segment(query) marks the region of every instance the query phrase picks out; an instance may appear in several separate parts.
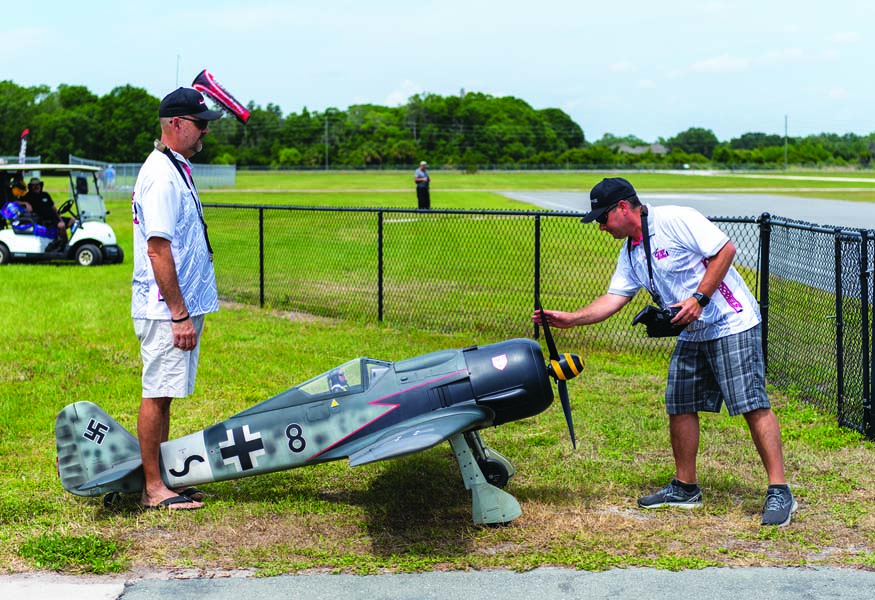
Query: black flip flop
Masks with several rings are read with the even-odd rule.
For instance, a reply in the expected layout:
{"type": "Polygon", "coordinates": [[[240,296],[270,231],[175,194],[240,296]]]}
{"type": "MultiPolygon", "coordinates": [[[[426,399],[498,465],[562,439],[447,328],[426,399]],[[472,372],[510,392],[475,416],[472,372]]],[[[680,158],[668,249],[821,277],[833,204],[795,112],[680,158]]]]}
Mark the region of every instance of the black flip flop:
{"type": "Polygon", "coordinates": [[[207,496],[204,492],[195,487],[189,487],[181,491],[177,492],[180,496],[186,496],[195,501],[199,501],[203,500],[207,496]]]}
{"type": "Polygon", "coordinates": [[[173,505],[190,503],[193,501],[190,497],[183,495],[176,495],[178,496],[171,497],[161,501],[157,504],[152,506],[143,505],[145,509],[154,510],[197,510],[204,507],[201,506],[192,508],[171,508],[173,505]]]}

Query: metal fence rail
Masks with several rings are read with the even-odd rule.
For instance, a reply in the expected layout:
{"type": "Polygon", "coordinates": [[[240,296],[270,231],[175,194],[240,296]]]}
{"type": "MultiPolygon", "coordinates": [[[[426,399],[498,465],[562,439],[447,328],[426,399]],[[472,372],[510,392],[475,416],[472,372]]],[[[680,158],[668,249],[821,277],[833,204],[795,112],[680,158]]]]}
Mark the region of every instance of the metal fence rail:
{"type": "MultiPolygon", "coordinates": [[[[204,204],[215,252],[218,283],[223,299],[309,314],[450,332],[460,330],[479,332],[479,343],[538,334],[529,318],[539,295],[545,308],[572,310],[605,292],[622,242],[609,240],[594,227],[581,227],[579,213],[501,211],[321,208],[204,204]]],[[[769,381],[836,417],[839,423],[874,438],[870,397],[872,370],[871,337],[873,233],[831,229],[764,215],[758,218],[710,217],[733,241],[737,249],[736,266],[760,300],[769,381]]],[[[649,300],[641,293],[617,317],[591,327],[557,331],[562,347],[582,353],[631,351],[650,356],[668,356],[674,341],[648,338],[629,325],[633,316],[649,300]]]]}

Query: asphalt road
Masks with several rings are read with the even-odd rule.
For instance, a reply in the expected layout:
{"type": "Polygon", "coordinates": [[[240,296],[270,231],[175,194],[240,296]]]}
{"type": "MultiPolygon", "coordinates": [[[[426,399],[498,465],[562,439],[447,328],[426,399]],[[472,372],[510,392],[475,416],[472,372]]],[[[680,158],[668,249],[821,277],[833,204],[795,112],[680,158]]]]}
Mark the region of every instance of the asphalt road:
{"type": "MultiPolygon", "coordinates": [[[[875,204],[825,199],[803,198],[771,194],[701,193],[643,193],[638,195],[642,202],[654,205],[676,204],[694,207],[708,217],[757,217],[766,211],[774,217],[804,221],[827,227],[875,229],[875,204]]],[[[587,212],[589,208],[589,195],[585,192],[505,192],[504,196],[553,210],[587,212]]]]}
{"type": "Polygon", "coordinates": [[[214,600],[277,600],[338,600],[436,600],[440,599],[489,600],[566,600],[577,599],[644,600],[663,597],[699,598],[705,600],[734,600],[763,597],[772,600],[830,599],[841,600],[858,600],[871,597],[875,586],[875,572],[832,568],[712,568],[674,572],[641,568],[619,569],[596,573],[550,568],[542,568],[523,573],[504,571],[453,572],[366,576],[318,574],[259,578],[241,577],[178,579],[140,579],[132,581],[97,578],[64,578],[57,576],[0,576],[0,596],[5,600],[172,600],[203,598],[214,600]]]}

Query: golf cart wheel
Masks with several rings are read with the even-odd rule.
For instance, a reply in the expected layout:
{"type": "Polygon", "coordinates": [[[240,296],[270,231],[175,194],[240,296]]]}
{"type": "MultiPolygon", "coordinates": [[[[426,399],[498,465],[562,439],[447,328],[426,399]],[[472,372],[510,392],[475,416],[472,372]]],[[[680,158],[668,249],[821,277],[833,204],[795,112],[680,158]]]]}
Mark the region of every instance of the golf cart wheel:
{"type": "Polygon", "coordinates": [[[9,263],[11,259],[11,255],[8,249],[4,244],[0,243],[0,265],[4,265],[9,263]]]}
{"type": "Polygon", "coordinates": [[[480,461],[478,464],[484,476],[489,484],[499,488],[504,488],[507,484],[509,480],[509,474],[507,469],[503,463],[497,460],[491,459],[487,459],[484,461],[480,461]]]}
{"type": "Polygon", "coordinates": [[[99,266],[102,262],[102,255],[99,248],[91,244],[84,244],[75,251],[75,259],[78,264],[85,267],[92,266],[99,266]]]}

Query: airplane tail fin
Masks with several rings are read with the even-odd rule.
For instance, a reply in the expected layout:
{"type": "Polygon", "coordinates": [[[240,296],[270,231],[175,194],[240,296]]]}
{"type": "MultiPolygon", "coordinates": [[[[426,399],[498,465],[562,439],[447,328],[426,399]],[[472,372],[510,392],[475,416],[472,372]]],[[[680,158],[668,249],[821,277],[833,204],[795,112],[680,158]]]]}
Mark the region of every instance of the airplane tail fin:
{"type": "Polygon", "coordinates": [[[58,471],[63,488],[73,494],[83,496],[96,496],[110,492],[136,493],[142,490],[143,480],[139,444],[136,438],[96,405],[90,402],[81,401],[68,405],[57,415],[55,429],[58,471]]]}

